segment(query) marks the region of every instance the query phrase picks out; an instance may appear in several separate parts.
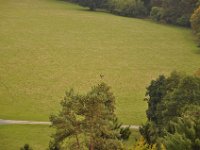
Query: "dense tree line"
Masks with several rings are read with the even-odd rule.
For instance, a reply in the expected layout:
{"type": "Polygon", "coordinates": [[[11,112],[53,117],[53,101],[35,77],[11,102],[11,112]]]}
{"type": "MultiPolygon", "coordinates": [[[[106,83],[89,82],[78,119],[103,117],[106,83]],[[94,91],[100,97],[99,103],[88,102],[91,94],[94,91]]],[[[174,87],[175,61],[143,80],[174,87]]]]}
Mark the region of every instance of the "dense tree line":
{"type": "Polygon", "coordinates": [[[199,4],[199,0],[164,0],[158,4],[153,4],[152,7],[150,14],[150,15],[154,20],[159,21],[165,22],[167,23],[174,24],[182,26],[190,26],[190,18],[195,9],[197,8],[199,4]]]}
{"type": "Polygon", "coordinates": [[[146,17],[150,16],[153,19],[157,21],[166,22],[166,23],[175,24],[183,26],[190,26],[190,18],[195,9],[200,5],[200,0],[67,0],[69,1],[80,4],[80,5],[85,6],[90,8],[90,10],[94,10],[99,8],[101,9],[105,9],[113,13],[125,16],[136,17],[146,17]]]}
{"type": "Polygon", "coordinates": [[[199,14],[200,0],[65,0],[71,2],[76,3],[82,6],[89,7],[90,10],[103,9],[112,13],[123,16],[142,18],[149,17],[153,20],[160,22],[165,23],[173,24],[181,26],[190,27],[192,22],[192,26],[198,38],[198,42],[200,43],[200,35],[199,30],[200,29],[196,30],[195,26],[200,24],[199,21],[199,14]],[[190,17],[193,16],[192,18],[190,17]]]}
{"type": "Polygon", "coordinates": [[[144,17],[148,15],[148,11],[147,7],[148,3],[146,1],[148,0],[65,0],[71,2],[76,3],[82,6],[89,7],[90,10],[103,9],[115,14],[124,16],[135,17],[144,17]]]}
{"type": "Polygon", "coordinates": [[[195,76],[188,76],[184,75],[174,72],[168,78],[162,75],[157,79],[152,81],[150,85],[147,89],[146,98],[147,103],[148,101],[148,108],[146,113],[148,120],[140,129],[140,131],[144,138],[147,143],[151,145],[156,144],[159,148],[163,143],[167,149],[188,150],[200,150],[200,88],[200,78],[195,76]]]}

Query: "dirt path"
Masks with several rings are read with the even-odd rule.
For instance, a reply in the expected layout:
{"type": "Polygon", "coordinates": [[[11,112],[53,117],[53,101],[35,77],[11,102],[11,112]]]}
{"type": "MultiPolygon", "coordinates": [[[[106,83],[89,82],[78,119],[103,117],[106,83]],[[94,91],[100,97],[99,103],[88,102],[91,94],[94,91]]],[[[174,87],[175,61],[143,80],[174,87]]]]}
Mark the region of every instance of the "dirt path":
{"type": "MultiPolygon", "coordinates": [[[[52,124],[49,122],[35,121],[29,121],[15,120],[8,120],[0,119],[0,125],[15,124],[28,124],[26,125],[31,124],[32,124],[35,125],[33,124],[38,125],[48,125],[52,124]]],[[[139,127],[138,125],[131,125],[130,124],[130,129],[137,129],[138,131],[139,127]]],[[[123,128],[128,127],[129,125],[122,125],[123,128]]]]}
{"type": "Polygon", "coordinates": [[[49,125],[52,123],[48,122],[34,121],[29,121],[15,120],[6,120],[0,119],[0,125],[13,124],[34,124],[45,125],[49,125]]]}
{"type": "Polygon", "coordinates": [[[139,130],[139,127],[141,126],[135,125],[122,125],[122,129],[123,128],[130,126],[130,129],[134,129],[139,130]]]}

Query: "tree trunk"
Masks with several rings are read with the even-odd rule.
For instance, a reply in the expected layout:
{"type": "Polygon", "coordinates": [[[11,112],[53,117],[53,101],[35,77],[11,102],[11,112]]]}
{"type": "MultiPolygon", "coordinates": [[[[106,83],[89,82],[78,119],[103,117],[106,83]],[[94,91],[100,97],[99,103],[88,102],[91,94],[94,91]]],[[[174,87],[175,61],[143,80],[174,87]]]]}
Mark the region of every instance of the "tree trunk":
{"type": "Polygon", "coordinates": [[[94,150],[94,145],[92,136],[90,140],[89,150],[94,150]]]}
{"type": "Polygon", "coordinates": [[[78,135],[76,135],[76,139],[78,147],[79,150],[81,150],[81,148],[79,140],[78,135]]]}

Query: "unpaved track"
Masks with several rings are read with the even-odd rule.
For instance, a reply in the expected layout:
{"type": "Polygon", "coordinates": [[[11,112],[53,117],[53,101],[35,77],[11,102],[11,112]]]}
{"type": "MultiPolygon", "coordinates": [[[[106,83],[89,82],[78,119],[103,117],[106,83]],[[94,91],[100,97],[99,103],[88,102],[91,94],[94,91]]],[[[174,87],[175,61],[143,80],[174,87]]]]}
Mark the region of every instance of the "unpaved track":
{"type": "MultiPolygon", "coordinates": [[[[26,124],[26,125],[30,124],[35,125],[33,124],[38,125],[51,125],[51,123],[49,122],[35,121],[29,121],[15,120],[8,120],[0,119],[0,125],[16,124],[26,124]]],[[[138,125],[131,125],[130,124],[130,129],[137,129],[138,131],[139,127],[138,125]]],[[[129,125],[122,125],[123,128],[128,127],[129,125]]]]}
{"type": "Polygon", "coordinates": [[[29,121],[15,120],[6,120],[0,119],[0,125],[13,124],[32,124],[45,125],[49,125],[52,123],[48,122],[34,121],[29,121]]]}
{"type": "Polygon", "coordinates": [[[122,128],[129,127],[130,126],[130,129],[134,129],[138,130],[140,126],[137,125],[122,125],[122,128]]]}

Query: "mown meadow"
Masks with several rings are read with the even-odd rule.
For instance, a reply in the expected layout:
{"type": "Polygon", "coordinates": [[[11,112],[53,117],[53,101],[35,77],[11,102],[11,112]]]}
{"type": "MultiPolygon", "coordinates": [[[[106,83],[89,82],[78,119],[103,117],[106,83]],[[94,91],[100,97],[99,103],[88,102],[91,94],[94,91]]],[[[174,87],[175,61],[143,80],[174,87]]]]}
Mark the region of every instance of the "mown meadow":
{"type": "Polygon", "coordinates": [[[30,144],[33,149],[38,150],[44,150],[48,147],[49,139],[50,141],[50,136],[52,132],[49,127],[42,125],[1,125],[0,128],[0,138],[1,136],[0,145],[1,143],[0,149],[5,150],[18,150],[26,143],[30,144]]]}
{"type": "MultiPolygon", "coordinates": [[[[116,113],[121,121],[125,124],[139,124],[145,121],[145,111],[147,106],[144,100],[146,86],[161,73],[167,75],[174,70],[183,71],[190,74],[196,71],[200,67],[199,54],[199,50],[196,45],[191,29],[159,24],[148,20],[137,19],[117,16],[103,12],[90,12],[85,8],[72,4],[57,0],[0,0],[0,72],[0,119],[6,119],[48,121],[49,115],[59,110],[59,104],[67,89],[73,88],[80,93],[88,91],[91,86],[102,80],[110,85],[116,97],[117,105],[116,113]],[[99,77],[103,74],[103,80],[99,77]]],[[[0,142],[12,141],[14,146],[18,141],[12,139],[21,138],[27,133],[32,136],[36,129],[43,130],[44,126],[29,126],[25,127],[27,131],[23,130],[24,134],[14,134],[23,128],[19,126],[0,126],[0,135],[4,140],[0,142]]],[[[1,144],[0,149],[8,149],[5,144],[1,144]]],[[[41,140],[46,142],[49,136],[41,140]]],[[[45,129],[46,133],[50,132],[45,129]]]]}

